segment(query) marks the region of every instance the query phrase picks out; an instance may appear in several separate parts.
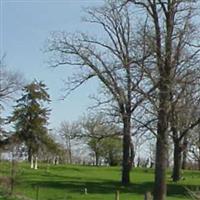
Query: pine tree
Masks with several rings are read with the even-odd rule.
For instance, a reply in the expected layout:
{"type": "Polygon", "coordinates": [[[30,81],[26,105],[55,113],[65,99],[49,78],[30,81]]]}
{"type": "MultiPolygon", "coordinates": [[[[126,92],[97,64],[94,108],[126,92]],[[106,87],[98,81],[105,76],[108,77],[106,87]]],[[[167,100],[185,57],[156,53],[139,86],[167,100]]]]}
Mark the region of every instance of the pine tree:
{"type": "Polygon", "coordinates": [[[39,146],[45,143],[45,141],[48,131],[47,124],[48,126],[48,117],[50,110],[44,106],[50,102],[50,98],[47,92],[47,89],[45,84],[41,82],[34,81],[23,88],[23,94],[21,98],[17,100],[17,104],[15,107],[11,121],[13,121],[15,125],[15,127],[16,133],[21,141],[24,142],[27,147],[28,151],[28,160],[31,161],[31,158],[33,154],[37,153],[39,146]]]}

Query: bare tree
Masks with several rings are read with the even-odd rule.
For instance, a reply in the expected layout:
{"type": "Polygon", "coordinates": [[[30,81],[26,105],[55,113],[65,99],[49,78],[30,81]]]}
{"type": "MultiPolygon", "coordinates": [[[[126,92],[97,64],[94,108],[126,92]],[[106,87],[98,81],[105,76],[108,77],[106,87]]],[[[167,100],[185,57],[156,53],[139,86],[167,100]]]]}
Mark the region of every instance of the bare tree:
{"type": "MultiPolygon", "coordinates": [[[[143,8],[143,14],[147,16],[147,27],[152,30],[146,35],[148,42],[147,44],[154,56],[154,68],[157,72],[158,84],[158,90],[157,103],[158,107],[157,112],[157,133],[156,156],[155,181],[154,196],[154,200],[164,200],[166,195],[166,184],[165,180],[167,162],[168,141],[170,122],[171,98],[173,93],[174,85],[176,85],[176,75],[186,69],[185,67],[192,68],[193,64],[189,62],[190,58],[199,57],[200,45],[196,43],[198,36],[192,22],[194,7],[198,4],[194,1],[176,0],[158,0],[160,1],[152,0],[129,0],[124,3],[131,2],[135,9],[139,8],[143,8]],[[185,52],[190,53],[185,57],[185,52]]],[[[199,59],[197,59],[198,63],[199,59]]]]}
{"type": "Polygon", "coordinates": [[[190,131],[200,124],[200,119],[199,114],[200,110],[200,106],[199,102],[200,102],[199,90],[200,86],[199,81],[199,77],[198,71],[194,70],[193,73],[190,69],[189,73],[185,74],[184,75],[184,79],[186,79],[184,82],[182,78],[181,80],[181,90],[179,87],[178,91],[178,95],[174,93],[172,102],[171,107],[171,124],[170,122],[171,127],[172,137],[174,145],[174,158],[173,173],[172,175],[173,181],[178,181],[181,177],[181,168],[182,160],[183,156],[182,155],[187,149],[187,142],[188,144],[187,138],[192,136],[193,132],[190,131]]]}
{"type": "Polygon", "coordinates": [[[15,96],[18,91],[22,88],[24,81],[22,75],[16,72],[12,71],[9,70],[5,63],[5,57],[4,55],[1,59],[0,57],[0,148],[1,148],[6,145],[14,139],[12,138],[7,138],[9,134],[5,131],[4,127],[6,119],[5,119],[1,116],[2,112],[5,108],[7,102],[10,100],[14,99],[15,96]]]}
{"type": "Polygon", "coordinates": [[[197,169],[200,170],[200,128],[199,130],[200,126],[200,125],[193,130],[193,135],[188,140],[189,145],[188,152],[190,159],[192,159],[195,163],[197,165],[197,169]]]}
{"type": "Polygon", "coordinates": [[[75,122],[71,123],[64,121],[63,121],[60,126],[60,127],[59,131],[61,135],[64,139],[66,144],[67,151],[68,153],[69,163],[72,164],[72,141],[78,137],[78,135],[80,135],[81,130],[78,124],[78,123],[75,122]]]}
{"type": "MultiPolygon", "coordinates": [[[[145,59],[148,57],[148,52],[143,47],[139,41],[135,39],[135,35],[138,32],[133,32],[134,28],[132,19],[127,6],[120,8],[117,2],[108,2],[105,6],[88,10],[89,17],[85,20],[92,24],[99,25],[100,29],[104,34],[103,38],[90,37],[85,34],[75,34],[71,36],[67,33],[61,32],[54,33],[49,42],[48,51],[53,54],[54,62],[53,66],[70,65],[79,67],[80,73],[70,79],[71,86],[68,91],[72,91],[90,79],[96,77],[100,82],[103,88],[109,93],[113,103],[117,109],[118,115],[123,123],[123,153],[122,184],[127,185],[130,181],[130,172],[132,165],[132,153],[131,130],[133,126],[131,123],[131,116],[144,98],[139,95],[136,95],[136,90],[143,81],[143,71],[137,66],[142,66],[145,59]]],[[[152,88],[146,87],[146,92],[151,94],[152,88]]]]}
{"type": "Polygon", "coordinates": [[[21,74],[14,71],[10,71],[6,65],[4,61],[5,58],[4,57],[0,59],[0,103],[2,104],[6,102],[7,100],[12,99],[13,99],[16,92],[22,89],[24,81],[21,74]]]}

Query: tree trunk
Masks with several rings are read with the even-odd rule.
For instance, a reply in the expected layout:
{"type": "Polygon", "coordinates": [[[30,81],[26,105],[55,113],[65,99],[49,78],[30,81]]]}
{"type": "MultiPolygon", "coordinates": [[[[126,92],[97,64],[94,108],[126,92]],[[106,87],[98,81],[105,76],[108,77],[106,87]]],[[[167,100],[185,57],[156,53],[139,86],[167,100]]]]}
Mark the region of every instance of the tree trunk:
{"type": "Polygon", "coordinates": [[[115,162],[112,151],[109,151],[108,156],[108,160],[109,166],[115,166],[115,162]]]}
{"type": "Polygon", "coordinates": [[[28,162],[31,163],[32,159],[32,150],[29,146],[28,151],[28,162]]]}
{"type": "MultiPolygon", "coordinates": [[[[198,170],[200,170],[200,131],[199,132],[199,139],[198,143],[199,141],[198,145],[199,143],[199,148],[197,149],[199,149],[198,153],[199,151],[198,156],[198,170]]],[[[199,124],[199,129],[200,129],[200,125],[199,124]]]]}
{"type": "MultiPolygon", "coordinates": [[[[187,150],[188,151],[187,147],[188,149],[187,145],[183,152],[182,159],[182,166],[181,167],[183,170],[186,169],[187,165],[187,152],[188,154],[187,150]]],[[[187,144],[187,140],[188,140],[187,136],[185,136],[183,142],[183,144],[187,144]]]]}
{"type": "Polygon", "coordinates": [[[14,149],[12,149],[12,154],[11,169],[11,176],[10,189],[10,193],[12,196],[14,189],[15,180],[16,172],[16,165],[14,153],[14,149]]]}
{"type": "Polygon", "coordinates": [[[72,153],[70,148],[69,153],[69,163],[72,164],[72,153]]]}
{"type": "Polygon", "coordinates": [[[183,151],[183,156],[182,163],[182,167],[181,167],[184,171],[186,169],[187,165],[187,150],[183,151]]]}
{"type": "Polygon", "coordinates": [[[170,166],[170,156],[169,147],[167,150],[167,166],[165,167],[169,168],[170,166]]]}
{"type": "Polygon", "coordinates": [[[157,133],[156,154],[155,171],[154,200],[165,200],[166,194],[166,170],[167,162],[168,142],[168,125],[169,105],[170,94],[169,91],[169,83],[166,81],[168,80],[166,76],[165,77],[160,79],[160,86],[159,91],[160,89],[159,100],[159,107],[158,116],[157,133]]]}
{"type": "Polygon", "coordinates": [[[31,165],[31,169],[35,168],[34,167],[34,159],[32,155],[31,158],[31,162],[30,160],[31,165]]]}
{"type": "Polygon", "coordinates": [[[174,144],[174,159],[173,172],[172,177],[174,182],[179,181],[181,177],[181,164],[182,152],[180,147],[180,143],[179,141],[175,141],[174,144]]]}
{"type": "Polygon", "coordinates": [[[96,151],[95,153],[95,165],[98,166],[99,164],[99,155],[96,151]]]}
{"type": "Polygon", "coordinates": [[[130,155],[131,142],[130,131],[131,127],[130,116],[125,116],[123,120],[124,125],[123,130],[123,155],[122,172],[122,179],[121,181],[123,185],[126,185],[130,183],[130,172],[132,165],[130,155]]]}
{"type": "Polygon", "coordinates": [[[68,157],[69,155],[69,161],[71,165],[72,163],[72,155],[71,144],[71,140],[69,136],[69,138],[68,141],[69,139],[68,144],[68,155],[69,153],[68,157]]]}
{"type": "Polygon", "coordinates": [[[135,157],[134,145],[133,144],[132,139],[129,140],[131,140],[130,143],[130,157],[131,167],[134,167],[135,165],[134,161],[135,157]]]}
{"type": "Polygon", "coordinates": [[[157,148],[156,155],[155,176],[155,180],[154,195],[154,200],[164,200],[166,195],[166,179],[165,181],[166,175],[166,167],[167,163],[166,154],[167,156],[166,149],[166,143],[163,141],[166,140],[165,137],[159,137],[158,135],[156,147],[157,148]]]}
{"type": "Polygon", "coordinates": [[[39,157],[35,156],[35,164],[34,169],[37,170],[38,168],[38,158],[39,157]]]}

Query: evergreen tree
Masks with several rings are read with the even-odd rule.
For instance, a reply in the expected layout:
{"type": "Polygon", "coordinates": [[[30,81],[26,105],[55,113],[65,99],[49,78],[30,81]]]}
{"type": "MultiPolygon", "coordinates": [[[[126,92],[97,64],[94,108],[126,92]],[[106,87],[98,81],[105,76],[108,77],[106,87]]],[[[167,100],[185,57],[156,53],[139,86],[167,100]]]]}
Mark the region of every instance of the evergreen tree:
{"type": "Polygon", "coordinates": [[[28,151],[28,160],[30,161],[31,160],[31,156],[38,151],[40,145],[44,144],[48,131],[47,127],[48,121],[49,109],[45,107],[45,104],[48,104],[50,102],[50,98],[47,92],[47,89],[45,84],[41,82],[34,81],[23,88],[23,94],[21,98],[17,100],[17,104],[13,113],[13,116],[11,117],[11,121],[13,121],[15,125],[16,134],[18,135],[19,139],[25,143],[27,147],[28,151]]]}

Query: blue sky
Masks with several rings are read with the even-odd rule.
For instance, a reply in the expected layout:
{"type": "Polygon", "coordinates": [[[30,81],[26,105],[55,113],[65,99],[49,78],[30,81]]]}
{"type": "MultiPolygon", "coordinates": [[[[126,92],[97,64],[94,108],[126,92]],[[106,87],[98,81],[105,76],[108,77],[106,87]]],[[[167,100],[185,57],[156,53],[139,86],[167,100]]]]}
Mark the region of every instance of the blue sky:
{"type": "Polygon", "coordinates": [[[97,84],[89,83],[82,87],[72,94],[64,101],[59,100],[62,94],[63,81],[70,74],[70,70],[66,67],[54,69],[50,68],[46,62],[48,60],[48,56],[44,54],[43,50],[45,42],[51,31],[57,31],[64,30],[68,32],[83,31],[87,32],[91,31],[96,34],[95,29],[91,29],[89,25],[82,22],[80,17],[84,16],[83,7],[102,5],[103,0],[0,0],[1,4],[1,25],[0,29],[1,39],[0,43],[1,45],[0,54],[6,53],[6,64],[12,69],[21,72],[29,82],[34,79],[43,80],[49,89],[52,101],[51,106],[52,110],[50,120],[51,127],[57,127],[62,120],[72,121],[77,119],[85,113],[87,112],[87,107],[90,105],[91,101],[88,96],[95,93],[97,88],[97,84]]]}

